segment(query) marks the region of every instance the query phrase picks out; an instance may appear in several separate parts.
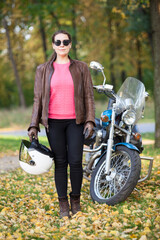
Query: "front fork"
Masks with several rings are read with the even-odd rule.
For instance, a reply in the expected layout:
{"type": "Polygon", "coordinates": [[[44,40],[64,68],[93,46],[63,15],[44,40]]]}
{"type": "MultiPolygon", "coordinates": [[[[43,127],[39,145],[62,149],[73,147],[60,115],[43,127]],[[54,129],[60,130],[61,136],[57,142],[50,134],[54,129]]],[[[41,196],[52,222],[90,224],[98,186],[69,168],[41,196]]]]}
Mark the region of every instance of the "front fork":
{"type": "Polygon", "coordinates": [[[109,175],[110,171],[111,155],[112,155],[113,139],[114,132],[115,116],[115,103],[113,104],[112,113],[111,123],[109,137],[107,143],[106,161],[105,164],[105,174],[108,175],[109,175]]]}
{"type": "MultiPolygon", "coordinates": [[[[111,171],[110,170],[111,157],[113,149],[112,146],[113,148],[113,138],[114,134],[115,118],[115,109],[116,105],[115,103],[113,104],[112,113],[111,123],[109,137],[107,143],[106,161],[105,168],[105,173],[106,175],[110,175],[111,171]]],[[[129,143],[130,141],[131,131],[131,127],[130,126],[129,131],[125,131],[123,130],[126,134],[126,141],[124,142],[129,143]]]]}

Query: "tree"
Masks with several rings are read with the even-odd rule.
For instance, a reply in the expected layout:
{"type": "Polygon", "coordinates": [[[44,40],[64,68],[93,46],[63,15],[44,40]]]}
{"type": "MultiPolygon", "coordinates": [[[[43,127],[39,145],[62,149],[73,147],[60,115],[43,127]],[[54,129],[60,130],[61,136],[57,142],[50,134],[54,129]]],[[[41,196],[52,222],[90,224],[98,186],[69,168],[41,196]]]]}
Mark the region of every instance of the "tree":
{"type": "Polygon", "coordinates": [[[160,0],[150,0],[150,10],[152,27],[152,31],[153,47],[154,68],[154,89],[155,107],[155,120],[156,124],[155,129],[155,147],[160,148],[160,0]]]}
{"type": "Polygon", "coordinates": [[[46,36],[45,29],[43,21],[43,18],[40,14],[39,16],[39,24],[40,32],[42,40],[42,43],[44,55],[45,61],[47,61],[47,51],[46,36]]]}
{"type": "MultiPolygon", "coordinates": [[[[143,77],[143,81],[146,86],[147,91],[152,88],[152,78],[153,66],[151,60],[151,50],[150,43],[147,36],[148,26],[148,20],[149,0],[118,0],[114,1],[108,0],[67,0],[53,0],[0,0],[0,16],[6,16],[14,60],[17,66],[17,69],[27,105],[32,104],[33,98],[33,91],[35,70],[37,66],[47,60],[51,55],[53,51],[51,41],[51,37],[54,32],[60,29],[64,29],[71,33],[72,37],[72,49],[70,53],[71,57],[84,61],[88,64],[94,60],[100,62],[104,67],[108,83],[114,84],[117,90],[126,76],[135,76],[139,74],[139,78],[143,77]]],[[[3,95],[3,101],[0,102],[0,107],[8,107],[11,101],[18,106],[18,96],[14,81],[15,78],[11,67],[6,74],[6,67],[10,63],[8,58],[6,33],[3,26],[0,25],[0,35],[1,39],[0,50],[0,59],[1,63],[0,72],[1,77],[0,82],[1,87],[0,91],[1,99],[3,95]],[[2,88],[7,93],[2,95],[2,88]],[[6,97],[8,101],[6,105],[6,97]]],[[[97,74],[93,79],[94,84],[102,84],[102,76],[97,74]]]]}
{"type": "Polygon", "coordinates": [[[18,71],[17,68],[17,66],[14,58],[11,44],[9,31],[7,22],[5,18],[5,16],[2,21],[3,23],[4,28],[6,32],[7,43],[8,47],[8,52],[10,60],[11,61],[14,72],[16,84],[18,89],[19,96],[20,102],[20,106],[22,107],[26,107],[25,101],[23,93],[21,84],[18,71]]]}

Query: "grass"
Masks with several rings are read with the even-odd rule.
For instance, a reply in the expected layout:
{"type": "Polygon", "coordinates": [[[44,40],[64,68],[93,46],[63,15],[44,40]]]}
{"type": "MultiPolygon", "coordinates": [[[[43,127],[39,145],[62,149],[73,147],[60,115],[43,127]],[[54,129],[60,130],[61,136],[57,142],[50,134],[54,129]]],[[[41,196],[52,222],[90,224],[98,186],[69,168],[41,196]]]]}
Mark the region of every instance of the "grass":
{"type": "MultiPolygon", "coordinates": [[[[32,107],[30,107],[25,109],[19,108],[11,109],[7,110],[7,109],[2,110],[1,108],[0,113],[0,120],[1,118],[0,125],[0,129],[7,128],[11,128],[22,129],[25,128],[26,130],[30,122],[31,118],[32,111],[32,107]]],[[[145,110],[144,119],[140,120],[140,122],[154,122],[154,104],[152,100],[150,100],[146,102],[146,106],[145,110]]],[[[96,107],[96,117],[98,117],[99,118],[102,112],[107,109],[107,102],[104,102],[98,101],[95,103],[96,107]]]]}
{"type": "MultiPolygon", "coordinates": [[[[12,155],[16,154],[17,156],[20,146],[22,138],[23,139],[29,140],[28,139],[27,137],[22,137],[6,136],[0,136],[0,157],[4,156],[5,155],[12,155]]],[[[40,143],[46,145],[44,146],[49,146],[48,142],[46,137],[39,137],[39,139],[40,143]]]]}
{"type": "Polygon", "coordinates": [[[1,118],[0,124],[0,128],[27,128],[31,120],[32,107],[30,107],[25,109],[21,108],[7,109],[0,110],[0,120],[1,118]]]}
{"type": "Polygon", "coordinates": [[[155,121],[155,116],[154,103],[152,99],[148,99],[148,101],[146,101],[145,109],[144,114],[144,118],[140,120],[141,123],[144,122],[142,123],[153,122],[155,121]]]}
{"type": "Polygon", "coordinates": [[[155,133],[151,133],[147,132],[149,133],[142,133],[142,139],[147,139],[154,140],[155,138],[155,133]]]}
{"type": "MultiPolygon", "coordinates": [[[[17,136],[19,137],[13,136],[2,136],[1,134],[0,139],[0,156],[7,154],[11,154],[11,155],[18,152],[20,146],[21,140],[21,139],[25,139],[28,140],[28,137],[23,137],[17,136]]],[[[147,149],[149,148],[151,153],[153,153],[160,154],[160,149],[154,149],[154,146],[152,145],[147,145],[149,146],[145,146],[144,153],[146,154],[148,150],[147,149]]],[[[154,133],[143,133],[142,135],[142,139],[147,139],[154,140],[154,133]]],[[[49,147],[48,141],[46,137],[39,137],[39,142],[49,147]]]]}

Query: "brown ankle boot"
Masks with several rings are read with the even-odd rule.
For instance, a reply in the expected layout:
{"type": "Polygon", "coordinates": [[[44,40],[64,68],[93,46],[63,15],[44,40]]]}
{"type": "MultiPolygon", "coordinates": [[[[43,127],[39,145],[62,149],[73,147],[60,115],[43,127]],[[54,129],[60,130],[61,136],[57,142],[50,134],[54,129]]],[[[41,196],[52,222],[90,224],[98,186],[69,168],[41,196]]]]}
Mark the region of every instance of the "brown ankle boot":
{"type": "Polygon", "coordinates": [[[60,218],[62,218],[66,216],[69,218],[70,217],[69,212],[69,207],[68,198],[62,197],[57,198],[59,199],[60,213],[60,218]]]}
{"type": "Polygon", "coordinates": [[[73,215],[77,213],[79,211],[81,211],[80,202],[80,195],[76,195],[70,194],[70,196],[71,210],[73,215]]]}

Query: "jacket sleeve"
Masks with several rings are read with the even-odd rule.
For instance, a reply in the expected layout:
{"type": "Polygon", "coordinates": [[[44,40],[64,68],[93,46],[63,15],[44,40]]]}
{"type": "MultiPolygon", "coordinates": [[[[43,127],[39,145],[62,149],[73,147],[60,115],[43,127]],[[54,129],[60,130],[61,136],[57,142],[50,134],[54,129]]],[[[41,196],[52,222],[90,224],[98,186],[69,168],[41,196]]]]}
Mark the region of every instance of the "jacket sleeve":
{"type": "Polygon", "coordinates": [[[29,126],[28,130],[29,132],[30,128],[34,127],[38,129],[38,131],[40,131],[39,122],[40,124],[42,109],[42,80],[41,82],[42,77],[41,68],[38,66],[36,71],[34,87],[34,100],[32,114],[30,126],[29,126]]]}
{"type": "Polygon", "coordinates": [[[86,115],[86,119],[85,123],[89,122],[89,121],[93,122],[94,126],[95,124],[95,106],[94,99],[93,86],[90,72],[88,67],[87,64],[84,64],[83,79],[84,77],[84,91],[85,105],[86,115]]]}

